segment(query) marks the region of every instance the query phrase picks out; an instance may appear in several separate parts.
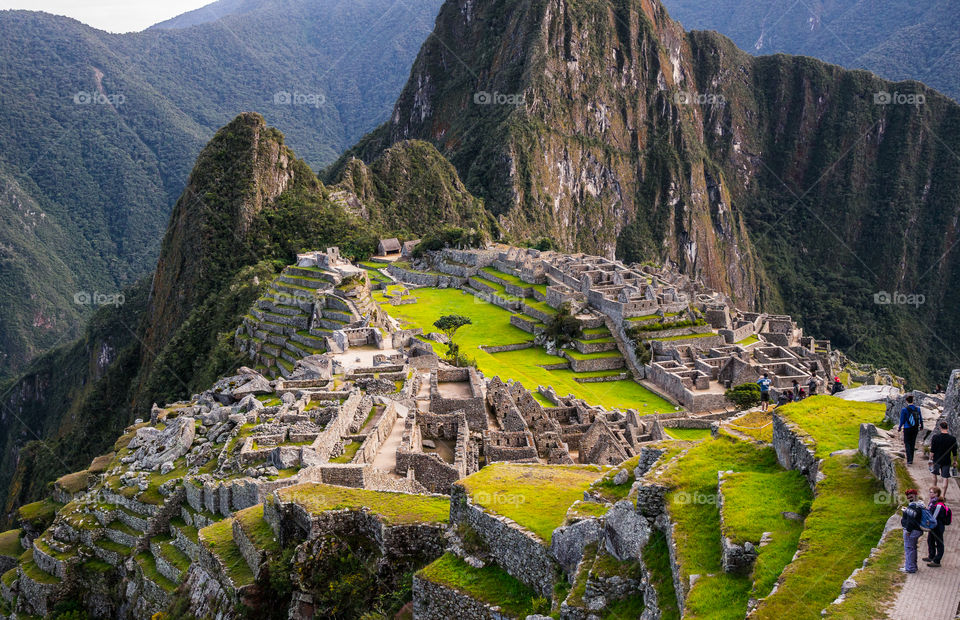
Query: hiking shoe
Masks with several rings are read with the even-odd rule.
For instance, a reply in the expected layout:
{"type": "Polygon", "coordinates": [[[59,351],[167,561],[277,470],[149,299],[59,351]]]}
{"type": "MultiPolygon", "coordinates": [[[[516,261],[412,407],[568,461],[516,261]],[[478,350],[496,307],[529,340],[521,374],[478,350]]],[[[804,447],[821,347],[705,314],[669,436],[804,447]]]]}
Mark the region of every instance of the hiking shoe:
{"type": "Polygon", "coordinates": [[[925,557],[921,559],[921,561],[926,562],[931,562],[932,560],[932,558],[930,557],[925,557]]]}
{"type": "Polygon", "coordinates": [[[917,572],[916,570],[908,570],[904,568],[900,567],[899,572],[910,574],[913,574],[917,572]]]}
{"type": "Polygon", "coordinates": [[[941,564],[938,562],[928,562],[927,565],[928,567],[932,567],[936,568],[941,567],[941,564]]]}

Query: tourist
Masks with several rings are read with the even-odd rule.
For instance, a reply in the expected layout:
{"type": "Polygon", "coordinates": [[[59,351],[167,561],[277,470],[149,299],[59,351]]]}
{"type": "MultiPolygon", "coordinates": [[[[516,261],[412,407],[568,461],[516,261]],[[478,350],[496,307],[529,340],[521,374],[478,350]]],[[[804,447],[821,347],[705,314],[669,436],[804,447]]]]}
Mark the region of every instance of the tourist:
{"type": "Polygon", "coordinates": [[[905,560],[904,565],[900,570],[907,573],[916,573],[918,568],[917,563],[917,543],[922,534],[921,521],[923,511],[925,507],[923,503],[918,501],[918,490],[909,488],[905,493],[908,504],[903,508],[901,522],[903,530],[905,560]]]}
{"type": "Polygon", "coordinates": [[[912,403],[914,400],[913,395],[906,395],[906,406],[901,409],[899,421],[898,432],[902,432],[905,449],[906,459],[908,465],[913,463],[916,439],[919,432],[923,427],[922,413],[919,407],[912,403]]]}
{"type": "Polygon", "coordinates": [[[807,395],[805,390],[803,389],[805,388],[800,388],[798,399],[798,400],[802,400],[806,398],[807,395]]]}
{"type": "Polygon", "coordinates": [[[818,380],[815,374],[811,376],[808,382],[808,395],[812,396],[816,395],[818,390],[819,384],[818,380]]]}
{"type": "Polygon", "coordinates": [[[792,382],[792,392],[793,400],[800,400],[800,393],[801,389],[798,380],[794,379],[792,382]]]}
{"type": "Polygon", "coordinates": [[[768,410],[770,398],[770,387],[772,382],[769,378],[768,373],[764,373],[761,379],[757,381],[758,385],[760,386],[761,410],[765,412],[768,410]]]}
{"type": "Polygon", "coordinates": [[[930,529],[927,536],[928,544],[928,556],[923,559],[929,567],[938,568],[941,564],[945,549],[944,540],[944,534],[948,521],[949,509],[946,505],[942,496],[941,489],[935,486],[929,489],[929,502],[927,508],[936,522],[936,526],[930,529]]]}
{"type": "Polygon", "coordinates": [[[956,438],[950,434],[947,422],[943,421],[939,424],[940,432],[931,439],[931,450],[929,464],[930,471],[933,475],[933,486],[938,487],[939,477],[943,477],[943,491],[942,496],[945,501],[951,475],[951,466],[960,463],[958,456],[958,443],[956,438]]]}
{"type": "Polygon", "coordinates": [[[787,392],[780,392],[777,399],[777,407],[780,407],[788,403],[789,401],[787,392]]]}
{"type": "Polygon", "coordinates": [[[844,385],[840,380],[839,376],[835,376],[833,382],[831,390],[831,395],[834,395],[845,390],[844,385]]]}

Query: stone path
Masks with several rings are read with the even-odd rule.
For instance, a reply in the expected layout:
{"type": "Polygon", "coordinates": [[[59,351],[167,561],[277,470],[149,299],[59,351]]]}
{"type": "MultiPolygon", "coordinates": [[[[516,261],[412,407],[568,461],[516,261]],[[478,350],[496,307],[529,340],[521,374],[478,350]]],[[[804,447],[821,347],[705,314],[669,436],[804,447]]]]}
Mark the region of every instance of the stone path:
{"type": "Polygon", "coordinates": [[[397,454],[397,450],[400,445],[405,425],[405,415],[398,415],[390,434],[384,441],[380,447],[372,463],[375,468],[382,470],[396,476],[397,454]]]}
{"type": "MultiPolygon", "coordinates": [[[[896,620],[951,620],[956,618],[960,601],[960,522],[956,521],[945,529],[945,552],[941,568],[928,568],[925,562],[918,562],[919,569],[917,573],[908,575],[902,589],[889,613],[889,618],[896,620]]],[[[918,454],[909,470],[925,500],[932,479],[918,442],[918,454]]],[[[946,502],[954,512],[960,507],[960,487],[956,480],[951,480],[946,502]]],[[[919,558],[925,557],[927,549],[926,533],[919,541],[919,558]]],[[[925,424],[928,429],[931,424],[925,424]]]]}

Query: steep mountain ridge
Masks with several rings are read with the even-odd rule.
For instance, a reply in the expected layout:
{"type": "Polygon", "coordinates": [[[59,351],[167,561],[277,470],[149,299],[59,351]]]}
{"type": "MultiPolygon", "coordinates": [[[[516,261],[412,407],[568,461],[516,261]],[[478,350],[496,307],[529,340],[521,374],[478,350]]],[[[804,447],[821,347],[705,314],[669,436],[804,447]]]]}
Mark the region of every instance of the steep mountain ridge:
{"type": "Polygon", "coordinates": [[[5,492],[4,508],[7,515],[17,506],[39,496],[48,481],[108,449],[117,432],[137,417],[147,417],[153,402],[164,403],[189,396],[245,362],[232,338],[243,317],[282,267],[294,261],[297,252],[338,245],[346,257],[367,257],[374,253],[379,236],[401,229],[419,235],[448,223],[484,229],[492,226],[481,202],[468,193],[452,166],[428,143],[401,143],[369,167],[356,161],[353,168],[364,181],[354,186],[324,187],[306,163],[295,156],[278,130],[267,126],[262,116],[247,112],[220,130],[203,150],[173,213],[153,278],[125,290],[125,303],[98,309],[79,341],[59,347],[38,358],[24,375],[1,386],[0,447],[6,456],[0,464],[0,492],[5,492]],[[426,203],[434,217],[424,217],[426,203]],[[371,222],[362,216],[374,214],[371,222]]]}
{"type": "Polygon", "coordinates": [[[160,29],[121,35],[102,32],[65,17],[27,11],[0,11],[0,196],[0,289],[30,294],[5,296],[0,323],[0,379],[12,376],[40,351],[75,337],[93,306],[74,303],[74,293],[116,293],[152,270],[169,215],[204,144],[239,112],[258,109],[283,131],[311,167],[324,166],[387,116],[423,38],[428,34],[440,0],[403,4],[381,0],[271,0],[257,3],[257,9],[184,29],[160,29]],[[26,203],[37,224],[26,224],[33,233],[23,236],[18,214],[26,203]],[[31,277],[32,264],[45,265],[31,277]]]}
{"type": "Polygon", "coordinates": [[[806,326],[863,359],[892,367],[922,385],[942,381],[957,358],[950,304],[958,283],[952,246],[960,165],[960,105],[917,83],[891,84],[864,72],[848,71],[809,58],[778,56],[753,58],[716,33],[685,33],[658,1],[590,1],[540,0],[471,2],[450,0],[441,9],[435,33],[425,43],[389,122],[365,138],[328,171],[334,178],[351,156],[369,161],[398,139],[430,140],[455,165],[471,191],[484,198],[510,237],[552,236],[562,247],[638,260],[667,259],[742,303],[801,315],[806,326]],[[921,305],[886,303],[884,293],[923,296],[921,305]]]}
{"type": "Polygon", "coordinates": [[[716,30],[729,37],[742,49],[755,54],[783,53],[810,56],[851,68],[867,69],[890,80],[918,80],[960,101],[960,47],[955,38],[960,25],[960,13],[950,0],[838,0],[810,3],[787,0],[722,0],[711,2],[696,0],[663,0],[671,15],[690,30],[716,30]]]}

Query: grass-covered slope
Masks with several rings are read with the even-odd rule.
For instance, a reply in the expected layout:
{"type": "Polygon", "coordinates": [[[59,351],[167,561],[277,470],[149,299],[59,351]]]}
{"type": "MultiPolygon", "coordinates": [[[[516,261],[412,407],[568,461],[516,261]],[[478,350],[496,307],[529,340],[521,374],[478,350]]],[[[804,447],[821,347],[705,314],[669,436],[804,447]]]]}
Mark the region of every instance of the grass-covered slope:
{"type": "Polygon", "coordinates": [[[577,500],[582,498],[585,491],[604,474],[605,470],[594,465],[566,466],[494,463],[463,479],[457,483],[465,488],[473,503],[488,511],[509,518],[535,534],[549,547],[553,531],[564,523],[568,509],[577,500]]]}
{"type": "Polygon", "coordinates": [[[449,520],[449,500],[443,497],[406,494],[341,487],[315,483],[305,483],[281,489],[277,492],[281,500],[294,502],[314,514],[330,510],[365,508],[378,515],[388,524],[445,523],[449,520]]]}

